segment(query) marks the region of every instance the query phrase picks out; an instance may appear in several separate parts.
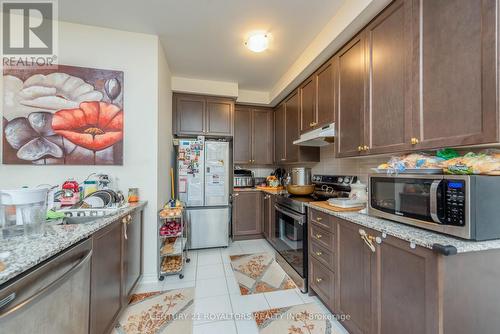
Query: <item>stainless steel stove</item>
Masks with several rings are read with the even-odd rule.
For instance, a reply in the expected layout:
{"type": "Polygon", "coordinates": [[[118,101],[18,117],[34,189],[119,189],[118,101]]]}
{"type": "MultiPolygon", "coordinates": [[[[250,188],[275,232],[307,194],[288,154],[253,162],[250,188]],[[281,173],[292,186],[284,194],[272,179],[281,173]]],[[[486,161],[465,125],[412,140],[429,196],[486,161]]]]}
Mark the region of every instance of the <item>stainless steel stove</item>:
{"type": "Polygon", "coordinates": [[[276,259],[303,292],[307,292],[307,256],[308,252],[307,243],[307,203],[326,200],[330,198],[347,197],[350,191],[350,184],[357,182],[357,176],[313,175],[312,180],[315,185],[315,190],[313,194],[309,196],[295,196],[288,194],[284,194],[277,196],[275,208],[275,230],[273,233],[273,245],[277,252],[276,259]]]}

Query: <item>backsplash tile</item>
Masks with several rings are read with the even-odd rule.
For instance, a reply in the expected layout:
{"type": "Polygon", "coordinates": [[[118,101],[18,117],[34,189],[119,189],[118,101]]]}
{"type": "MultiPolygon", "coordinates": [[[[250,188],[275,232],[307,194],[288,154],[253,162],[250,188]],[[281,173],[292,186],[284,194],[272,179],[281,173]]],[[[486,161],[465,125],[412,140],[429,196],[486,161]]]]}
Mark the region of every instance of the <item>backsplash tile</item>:
{"type": "Polygon", "coordinates": [[[371,168],[376,167],[380,164],[386,162],[388,158],[384,157],[349,158],[343,158],[341,159],[335,158],[335,145],[328,145],[330,146],[321,147],[320,156],[321,161],[312,167],[312,173],[315,174],[338,175],[356,175],[362,182],[366,183],[368,179],[368,174],[372,173],[371,168]]]}

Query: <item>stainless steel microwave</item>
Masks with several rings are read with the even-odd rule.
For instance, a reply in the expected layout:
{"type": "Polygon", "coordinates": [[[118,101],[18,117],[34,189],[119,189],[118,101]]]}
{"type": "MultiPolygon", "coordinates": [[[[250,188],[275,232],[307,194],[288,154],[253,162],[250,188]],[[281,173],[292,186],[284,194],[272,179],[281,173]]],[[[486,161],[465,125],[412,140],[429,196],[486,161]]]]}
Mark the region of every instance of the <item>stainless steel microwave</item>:
{"type": "Polygon", "coordinates": [[[500,238],[500,177],[472,175],[412,175],[408,174],[388,175],[375,174],[369,176],[369,214],[461,238],[475,240],[487,240],[500,238]]]}

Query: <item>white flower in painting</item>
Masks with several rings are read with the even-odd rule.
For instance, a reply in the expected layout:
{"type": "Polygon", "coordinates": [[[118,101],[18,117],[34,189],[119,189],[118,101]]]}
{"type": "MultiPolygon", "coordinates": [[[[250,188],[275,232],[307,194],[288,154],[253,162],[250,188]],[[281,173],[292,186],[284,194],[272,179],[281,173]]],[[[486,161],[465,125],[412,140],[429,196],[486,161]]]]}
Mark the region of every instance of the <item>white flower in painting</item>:
{"type": "Polygon", "coordinates": [[[38,111],[54,112],[63,109],[71,109],[78,108],[81,102],[88,101],[101,101],[103,97],[102,93],[95,90],[93,86],[87,83],[80,78],[63,73],[56,72],[47,75],[37,74],[30,77],[24,82],[15,76],[7,75],[3,76],[4,92],[4,106],[3,108],[4,116],[7,120],[11,120],[17,117],[25,117],[29,112],[38,111]]]}

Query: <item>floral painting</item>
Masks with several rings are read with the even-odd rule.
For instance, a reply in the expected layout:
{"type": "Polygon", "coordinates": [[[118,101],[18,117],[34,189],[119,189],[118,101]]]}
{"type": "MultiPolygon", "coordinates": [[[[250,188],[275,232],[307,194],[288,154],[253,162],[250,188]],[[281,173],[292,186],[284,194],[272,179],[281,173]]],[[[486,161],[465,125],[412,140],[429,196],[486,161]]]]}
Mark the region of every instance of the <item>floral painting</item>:
{"type": "Polygon", "coordinates": [[[3,106],[2,111],[3,164],[24,164],[47,165],[61,164],[74,165],[123,165],[124,116],[123,105],[123,72],[70,66],[59,65],[57,69],[29,68],[5,68],[3,75],[3,106]]]}

